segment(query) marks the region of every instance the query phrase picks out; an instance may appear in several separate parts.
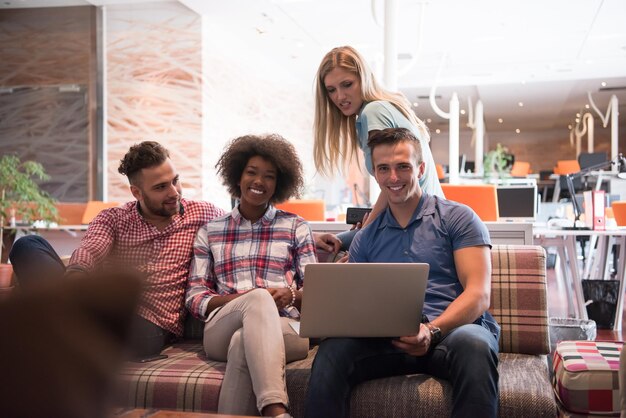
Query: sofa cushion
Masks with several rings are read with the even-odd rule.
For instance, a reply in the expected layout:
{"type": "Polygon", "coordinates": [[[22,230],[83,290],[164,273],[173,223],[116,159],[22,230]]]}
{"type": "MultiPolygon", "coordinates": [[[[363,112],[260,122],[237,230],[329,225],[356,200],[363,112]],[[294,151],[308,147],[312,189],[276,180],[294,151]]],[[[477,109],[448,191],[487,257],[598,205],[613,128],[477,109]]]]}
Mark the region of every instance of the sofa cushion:
{"type": "MultiPolygon", "coordinates": [[[[216,411],[225,364],[207,360],[203,354],[201,344],[181,343],[167,349],[164,353],[168,355],[167,359],[144,364],[132,363],[121,373],[120,402],[123,406],[142,408],[161,408],[202,412],[212,412],[216,411]]],[[[451,385],[446,381],[422,374],[397,376],[365,382],[355,389],[351,402],[351,417],[380,417],[381,411],[393,410],[396,417],[415,416],[450,416],[451,385]]],[[[555,417],[556,405],[549,380],[546,357],[520,354],[501,353],[499,366],[500,380],[500,416],[508,418],[521,417],[555,417]]],[[[294,418],[303,416],[305,399],[311,367],[317,348],[313,348],[305,359],[287,364],[287,386],[294,418]]]]}
{"type": "Polygon", "coordinates": [[[121,371],[118,387],[118,401],[123,406],[138,408],[174,409],[185,411],[216,411],[220,389],[225,369],[226,363],[211,361],[204,356],[202,344],[195,342],[182,342],[168,348],[163,353],[169,357],[162,360],[146,363],[130,363],[121,371]]]}
{"type": "Polygon", "coordinates": [[[545,251],[541,246],[504,245],[494,245],[492,251],[492,278],[491,305],[489,311],[499,323],[502,330],[500,338],[500,352],[532,354],[546,354],[550,353],[546,288],[545,251]]]}

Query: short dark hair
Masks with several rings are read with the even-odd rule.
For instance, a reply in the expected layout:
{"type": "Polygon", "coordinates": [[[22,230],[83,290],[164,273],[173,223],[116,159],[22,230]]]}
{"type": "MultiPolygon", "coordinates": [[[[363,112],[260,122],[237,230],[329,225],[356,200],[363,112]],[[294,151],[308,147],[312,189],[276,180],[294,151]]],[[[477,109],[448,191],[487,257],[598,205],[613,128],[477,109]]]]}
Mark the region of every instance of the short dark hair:
{"type": "Polygon", "coordinates": [[[280,203],[290,198],[299,196],[304,183],[302,166],[295,149],[291,143],[278,134],[268,134],[266,135],[248,135],[237,138],[231,141],[217,163],[216,169],[228,191],[234,198],[241,198],[241,192],[239,184],[244,170],[251,157],[259,156],[273,164],[277,168],[276,190],[269,202],[273,203],[280,203]]]}
{"type": "Polygon", "coordinates": [[[153,141],[146,141],[133,145],[121,160],[118,169],[119,173],[127,176],[131,184],[135,184],[137,175],[142,169],[157,166],[166,161],[169,157],[169,151],[157,142],[153,141]]]}
{"type": "Polygon", "coordinates": [[[373,158],[373,152],[376,147],[382,145],[394,145],[403,142],[409,142],[414,148],[416,152],[417,162],[422,164],[423,158],[421,144],[417,137],[408,129],[404,128],[388,128],[374,132],[368,140],[368,146],[371,150],[372,160],[372,165],[374,165],[373,158]]]}

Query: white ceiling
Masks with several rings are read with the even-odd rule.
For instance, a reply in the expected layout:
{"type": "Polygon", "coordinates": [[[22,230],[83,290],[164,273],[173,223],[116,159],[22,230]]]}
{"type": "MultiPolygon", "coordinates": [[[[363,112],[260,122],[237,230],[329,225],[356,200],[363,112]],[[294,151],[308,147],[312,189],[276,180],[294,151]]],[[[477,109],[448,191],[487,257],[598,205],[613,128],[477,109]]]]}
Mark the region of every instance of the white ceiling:
{"type": "MultiPolygon", "coordinates": [[[[562,129],[566,137],[569,125],[588,102],[587,91],[591,92],[596,105],[605,113],[611,93],[616,95],[624,107],[626,99],[626,0],[429,0],[395,0],[398,10],[397,20],[398,86],[416,106],[415,111],[423,119],[431,118],[430,128],[446,130],[447,121],[435,115],[426,99],[432,86],[437,84],[438,106],[446,111],[452,92],[458,92],[462,108],[467,109],[467,100],[482,99],[488,131],[498,131],[562,129]],[[607,88],[619,90],[600,91],[603,80],[607,88]]],[[[185,5],[217,22],[228,22],[229,29],[257,51],[263,50],[300,74],[310,83],[323,55],[337,45],[353,45],[364,55],[382,80],[384,63],[384,0],[248,0],[226,1],[181,0],[185,5]]]]}
{"type": "MultiPolygon", "coordinates": [[[[397,20],[398,86],[416,106],[415,111],[423,119],[432,118],[431,127],[446,130],[446,122],[434,114],[426,98],[432,85],[437,85],[438,106],[448,111],[448,100],[454,91],[459,95],[462,109],[467,109],[467,99],[483,101],[488,132],[513,132],[517,127],[524,132],[560,129],[567,135],[568,127],[587,103],[587,91],[591,92],[596,103],[604,115],[611,94],[618,96],[622,113],[626,113],[626,1],[622,0],[395,0],[398,10],[397,20]]],[[[206,17],[209,24],[221,25],[225,36],[233,36],[256,53],[267,55],[308,84],[312,84],[315,71],[323,55],[334,46],[351,45],[361,51],[381,78],[384,64],[384,0],[178,0],[183,4],[206,17]]],[[[105,5],[140,1],[98,0],[0,0],[0,7],[44,7],[84,4],[105,5]]],[[[622,115],[621,133],[626,126],[622,115]]]]}

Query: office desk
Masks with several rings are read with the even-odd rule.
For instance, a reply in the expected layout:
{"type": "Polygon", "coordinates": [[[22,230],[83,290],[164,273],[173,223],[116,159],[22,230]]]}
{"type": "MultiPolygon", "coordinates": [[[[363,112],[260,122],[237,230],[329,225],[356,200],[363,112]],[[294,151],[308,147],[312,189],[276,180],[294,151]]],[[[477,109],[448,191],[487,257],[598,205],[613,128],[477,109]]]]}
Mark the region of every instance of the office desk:
{"type": "Polygon", "coordinates": [[[573,307],[578,311],[573,315],[582,319],[587,319],[587,315],[582,288],[581,276],[577,261],[576,240],[578,236],[596,237],[604,242],[603,250],[604,254],[599,254],[606,264],[611,260],[605,255],[609,248],[608,241],[613,240],[619,245],[618,264],[616,277],[620,284],[613,330],[621,330],[624,292],[624,286],[626,247],[626,229],[612,229],[603,231],[585,230],[567,230],[551,229],[544,227],[538,227],[533,230],[536,243],[545,247],[556,247],[559,256],[560,264],[565,280],[566,293],[568,297],[570,313],[573,313],[573,307]],[[575,293],[572,294],[572,287],[575,293]]]}

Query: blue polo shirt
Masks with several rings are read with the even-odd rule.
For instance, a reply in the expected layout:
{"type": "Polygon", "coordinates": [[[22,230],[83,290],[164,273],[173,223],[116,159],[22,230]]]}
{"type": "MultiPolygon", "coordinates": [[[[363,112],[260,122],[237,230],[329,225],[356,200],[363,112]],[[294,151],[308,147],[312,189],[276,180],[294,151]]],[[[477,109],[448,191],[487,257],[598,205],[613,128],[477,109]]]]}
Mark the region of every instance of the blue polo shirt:
{"type": "MultiPolygon", "coordinates": [[[[370,224],[357,233],[350,247],[350,262],[428,263],[430,268],[423,313],[431,320],[437,318],[464,290],[459,281],[454,261],[453,252],[464,247],[491,245],[489,234],[487,228],[474,212],[467,206],[424,193],[408,225],[404,229],[399,225],[388,208],[370,224]]],[[[495,319],[486,311],[475,323],[487,327],[498,339],[499,327],[495,319]]]]}

